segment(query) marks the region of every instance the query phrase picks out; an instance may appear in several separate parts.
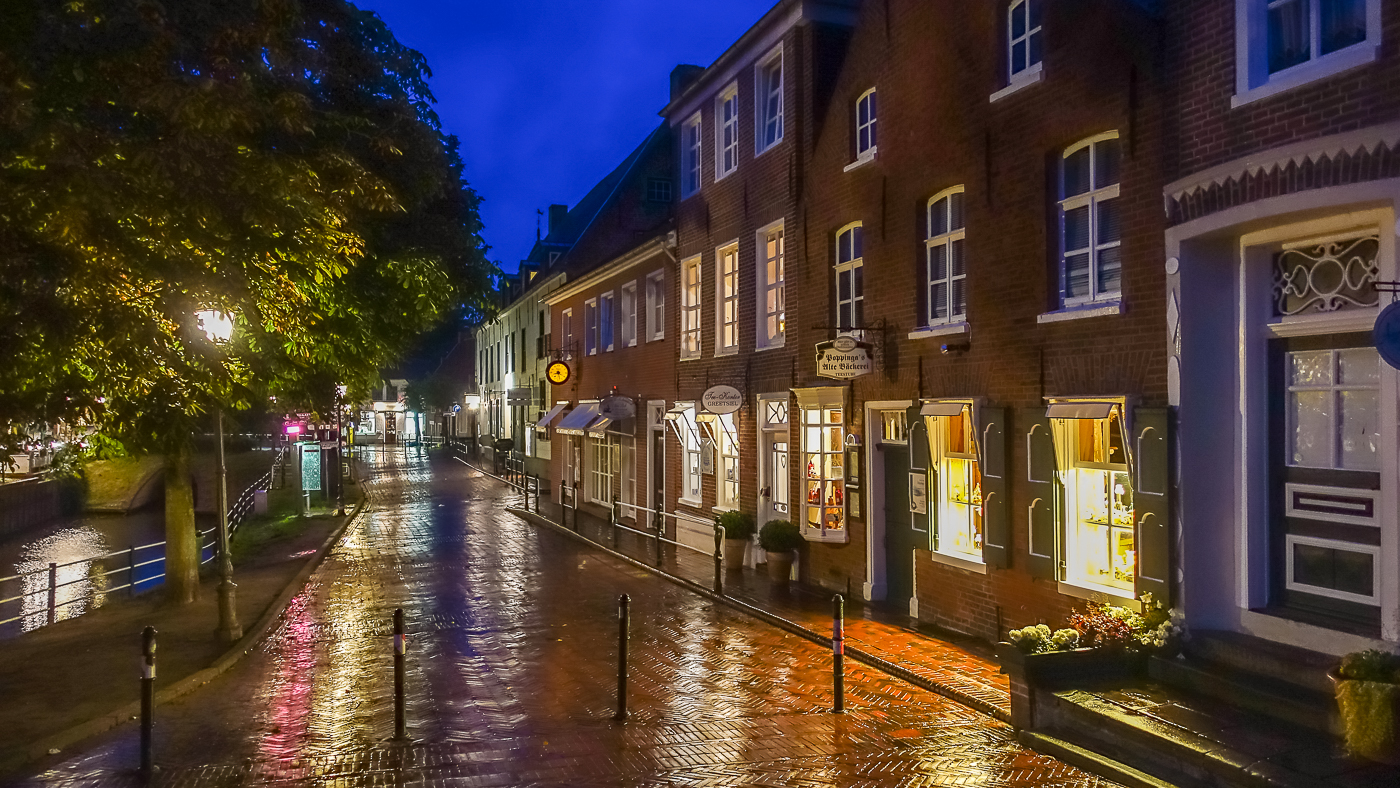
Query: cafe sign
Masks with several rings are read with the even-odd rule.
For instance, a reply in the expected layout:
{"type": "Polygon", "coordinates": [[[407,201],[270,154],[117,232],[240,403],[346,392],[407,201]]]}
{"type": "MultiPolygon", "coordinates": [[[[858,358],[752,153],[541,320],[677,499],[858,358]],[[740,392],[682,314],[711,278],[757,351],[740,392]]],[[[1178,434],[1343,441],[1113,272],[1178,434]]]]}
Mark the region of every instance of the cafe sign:
{"type": "Polygon", "coordinates": [[[838,379],[851,379],[871,373],[873,369],[872,345],[847,337],[838,337],[837,339],[816,344],[816,354],[817,372],[819,376],[838,379]]]}
{"type": "Polygon", "coordinates": [[[731,386],[723,385],[719,385],[708,388],[702,395],[702,406],[706,412],[718,414],[730,414],[739,410],[743,403],[743,396],[739,390],[731,386]]]}

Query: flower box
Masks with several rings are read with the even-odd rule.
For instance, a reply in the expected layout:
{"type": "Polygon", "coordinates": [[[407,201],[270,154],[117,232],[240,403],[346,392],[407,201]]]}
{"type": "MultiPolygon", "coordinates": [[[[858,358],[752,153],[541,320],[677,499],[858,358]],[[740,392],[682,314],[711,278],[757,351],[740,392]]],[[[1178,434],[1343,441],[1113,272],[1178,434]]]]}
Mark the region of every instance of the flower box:
{"type": "Polygon", "coordinates": [[[1066,689],[1117,684],[1146,674],[1146,654],[1133,652],[1086,648],[1064,651],[1026,654],[1007,641],[996,645],[997,656],[1004,672],[1010,678],[1011,688],[1012,723],[1015,728],[1037,730],[1037,710],[1040,706],[1038,695],[1066,689]]]}

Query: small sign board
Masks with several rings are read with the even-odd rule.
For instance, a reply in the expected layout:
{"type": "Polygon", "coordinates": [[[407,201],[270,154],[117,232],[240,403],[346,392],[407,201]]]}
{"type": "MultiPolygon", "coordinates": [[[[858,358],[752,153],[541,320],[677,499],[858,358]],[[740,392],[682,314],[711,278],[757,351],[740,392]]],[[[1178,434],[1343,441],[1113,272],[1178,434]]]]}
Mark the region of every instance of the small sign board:
{"type": "Polygon", "coordinates": [[[512,407],[527,407],[532,405],[534,389],[525,387],[510,388],[507,393],[507,406],[512,407]]]}
{"type": "Polygon", "coordinates": [[[1373,341],[1380,356],[1389,365],[1394,368],[1400,369],[1400,302],[1393,302],[1382,310],[1375,320],[1373,332],[1373,341]]]}
{"type": "Polygon", "coordinates": [[[923,470],[909,472],[910,512],[918,514],[927,514],[928,509],[927,484],[927,476],[923,470]]]}
{"type": "Polygon", "coordinates": [[[850,379],[868,374],[873,371],[872,345],[849,337],[838,337],[837,339],[816,344],[816,356],[817,372],[819,376],[837,379],[850,379]]]}
{"type": "Polygon", "coordinates": [[[615,422],[633,418],[636,414],[636,404],[631,398],[614,395],[604,398],[600,403],[599,414],[610,419],[615,422]]]}
{"type": "Polygon", "coordinates": [[[743,396],[739,390],[731,386],[725,385],[717,385],[709,388],[702,394],[702,405],[707,412],[718,414],[731,414],[739,410],[743,404],[743,396]]]}
{"type": "Polygon", "coordinates": [[[321,449],[319,443],[306,443],[302,445],[301,464],[301,486],[303,491],[318,491],[322,489],[321,478],[321,449]]]}

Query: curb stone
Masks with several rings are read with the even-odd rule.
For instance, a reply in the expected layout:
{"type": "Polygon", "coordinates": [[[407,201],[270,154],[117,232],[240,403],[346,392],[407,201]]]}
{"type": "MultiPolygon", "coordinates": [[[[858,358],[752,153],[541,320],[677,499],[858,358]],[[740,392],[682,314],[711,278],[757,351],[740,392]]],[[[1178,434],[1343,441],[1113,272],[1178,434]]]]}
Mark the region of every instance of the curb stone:
{"type": "MultiPolygon", "coordinates": [[[[255,624],[246,631],[243,637],[209,667],[192,674],[157,692],[155,696],[156,706],[167,703],[189,693],[226,672],[257,645],[281,618],[287,606],[350,526],[367,505],[363,493],[353,511],[337,529],[331,533],[316,552],[274,600],[255,624]]],[[[117,727],[140,716],[140,702],[136,701],[88,721],[51,735],[29,746],[21,757],[0,766],[0,774],[8,773],[38,759],[49,756],[51,750],[61,751],[86,739],[117,727]]]]}

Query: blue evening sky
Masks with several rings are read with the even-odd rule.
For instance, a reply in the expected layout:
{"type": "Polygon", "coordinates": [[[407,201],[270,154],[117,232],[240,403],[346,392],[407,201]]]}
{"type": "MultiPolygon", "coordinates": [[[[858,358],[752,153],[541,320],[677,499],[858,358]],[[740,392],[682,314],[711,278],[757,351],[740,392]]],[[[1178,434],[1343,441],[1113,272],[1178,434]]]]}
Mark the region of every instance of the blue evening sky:
{"type": "Polygon", "coordinates": [[[556,202],[573,205],[660,122],[657,112],[667,103],[669,71],[679,63],[709,64],[761,17],[777,0],[356,0],[358,5],[379,12],[400,41],[424,53],[434,74],[431,83],[445,129],[460,138],[467,179],[483,198],[482,215],[490,257],[512,272],[535,241],[536,211],[556,202]]]}

